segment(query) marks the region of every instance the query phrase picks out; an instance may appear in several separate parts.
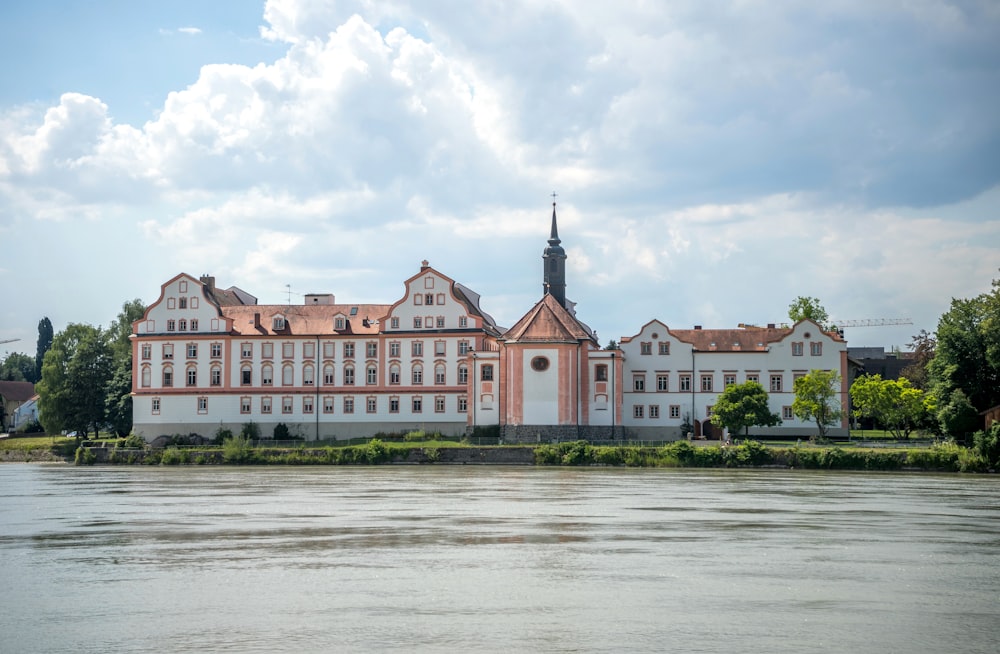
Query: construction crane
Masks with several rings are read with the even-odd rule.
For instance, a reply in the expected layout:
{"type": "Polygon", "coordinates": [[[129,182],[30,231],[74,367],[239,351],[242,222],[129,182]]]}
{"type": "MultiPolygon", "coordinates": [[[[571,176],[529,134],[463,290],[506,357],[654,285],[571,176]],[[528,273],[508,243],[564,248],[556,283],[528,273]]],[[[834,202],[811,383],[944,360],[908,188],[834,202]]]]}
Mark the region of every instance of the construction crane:
{"type": "Polygon", "coordinates": [[[850,327],[876,327],[902,325],[913,325],[911,318],[898,318],[894,319],[882,318],[877,319],[843,320],[831,320],[830,324],[839,328],[850,327]]]}
{"type": "Polygon", "coordinates": [[[19,338],[12,338],[14,339],[10,339],[0,340],[0,344],[4,344],[18,341],[22,340],[19,338]]]}

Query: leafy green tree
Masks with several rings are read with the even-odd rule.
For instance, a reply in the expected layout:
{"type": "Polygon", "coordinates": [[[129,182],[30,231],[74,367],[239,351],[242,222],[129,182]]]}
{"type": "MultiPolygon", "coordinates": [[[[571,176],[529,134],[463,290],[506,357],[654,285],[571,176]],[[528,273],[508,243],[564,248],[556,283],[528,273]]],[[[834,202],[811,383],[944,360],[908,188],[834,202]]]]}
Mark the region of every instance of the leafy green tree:
{"type": "Polygon", "coordinates": [[[1000,281],[994,279],[991,292],[969,299],[952,299],[950,310],[941,316],[937,330],[937,351],[928,369],[937,397],[949,398],[954,390],[961,389],[978,412],[1000,404],[1000,281]]]}
{"type": "Polygon", "coordinates": [[[42,378],[36,387],[39,397],[39,415],[48,433],[57,433],[63,430],[77,431],[80,435],[85,436],[92,431],[96,434],[105,421],[105,403],[106,387],[112,373],[110,349],[106,341],[106,333],[90,325],[70,324],[53,339],[51,348],[45,353],[42,370],[42,378]]]}
{"type": "Polygon", "coordinates": [[[133,422],[131,393],[133,384],[133,351],[132,342],[129,337],[132,333],[132,324],[143,317],[146,307],[138,298],[123,304],[121,311],[108,330],[109,346],[112,358],[112,375],[108,383],[105,404],[108,426],[119,436],[125,436],[130,432],[133,422]]]}
{"type": "Polygon", "coordinates": [[[611,339],[605,347],[604,350],[617,350],[619,346],[618,345],[617,341],[613,339],[611,339]]]}
{"type": "Polygon", "coordinates": [[[829,319],[827,311],[820,303],[818,298],[799,296],[789,305],[788,317],[794,323],[804,319],[809,319],[826,328],[829,319]]]}
{"type": "Polygon", "coordinates": [[[944,434],[953,438],[957,441],[966,441],[970,434],[975,432],[979,424],[979,414],[961,389],[956,389],[951,393],[947,403],[940,407],[936,416],[941,430],[944,434]]]}
{"type": "Polygon", "coordinates": [[[935,335],[922,329],[919,333],[913,336],[911,341],[907,346],[913,353],[912,363],[901,371],[901,376],[909,379],[915,387],[925,390],[930,388],[929,366],[935,355],[937,343],[935,335]]]}
{"type": "Polygon", "coordinates": [[[33,358],[23,353],[11,353],[0,364],[0,380],[9,381],[26,381],[30,382],[34,381],[35,371],[35,363],[33,358]]]}
{"type": "Polygon", "coordinates": [[[820,438],[826,438],[827,428],[838,424],[842,418],[843,412],[840,397],[840,376],[836,371],[812,370],[810,373],[796,379],[793,386],[795,397],[792,406],[793,413],[800,419],[806,421],[814,421],[817,425],[820,438]]]}
{"type": "Polygon", "coordinates": [[[33,377],[30,381],[37,382],[42,379],[42,370],[44,355],[50,348],[52,344],[54,334],[52,324],[48,317],[43,317],[38,324],[38,335],[35,360],[35,371],[33,377]]]}
{"type": "Polygon", "coordinates": [[[903,378],[896,380],[884,380],[878,374],[858,377],[850,387],[851,398],[861,415],[873,418],[898,439],[905,439],[933,407],[931,400],[922,390],[913,387],[909,380],[903,378]]]}
{"type": "Polygon", "coordinates": [[[728,428],[730,432],[738,434],[742,430],[746,436],[751,426],[773,426],[781,423],[780,416],[771,412],[768,405],[768,395],[764,387],[757,382],[749,381],[742,384],[728,386],[719,396],[712,410],[711,422],[718,426],[728,428]]]}

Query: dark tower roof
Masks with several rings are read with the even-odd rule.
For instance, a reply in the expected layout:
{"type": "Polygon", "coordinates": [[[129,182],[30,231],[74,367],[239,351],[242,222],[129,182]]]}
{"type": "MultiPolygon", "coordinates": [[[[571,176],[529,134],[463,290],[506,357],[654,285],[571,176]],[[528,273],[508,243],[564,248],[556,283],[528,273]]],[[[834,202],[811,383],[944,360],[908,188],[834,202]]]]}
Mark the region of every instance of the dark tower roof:
{"type": "Polygon", "coordinates": [[[556,203],[553,201],[553,208],[550,237],[548,241],[548,245],[543,254],[543,294],[551,294],[565,309],[567,305],[565,290],[566,286],[565,271],[566,255],[565,250],[561,247],[558,233],[556,211],[556,203]]]}

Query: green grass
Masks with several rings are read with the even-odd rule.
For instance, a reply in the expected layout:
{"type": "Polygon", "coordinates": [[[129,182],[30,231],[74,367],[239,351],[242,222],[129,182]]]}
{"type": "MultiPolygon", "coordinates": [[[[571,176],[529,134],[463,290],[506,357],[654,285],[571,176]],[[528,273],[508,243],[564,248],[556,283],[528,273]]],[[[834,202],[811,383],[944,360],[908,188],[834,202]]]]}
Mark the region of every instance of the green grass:
{"type": "Polygon", "coordinates": [[[75,443],[75,439],[61,436],[32,436],[28,437],[11,437],[0,440],[0,450],[26,451],[35,450],[48,450],[56,446],[66,443],[75,443]]]}

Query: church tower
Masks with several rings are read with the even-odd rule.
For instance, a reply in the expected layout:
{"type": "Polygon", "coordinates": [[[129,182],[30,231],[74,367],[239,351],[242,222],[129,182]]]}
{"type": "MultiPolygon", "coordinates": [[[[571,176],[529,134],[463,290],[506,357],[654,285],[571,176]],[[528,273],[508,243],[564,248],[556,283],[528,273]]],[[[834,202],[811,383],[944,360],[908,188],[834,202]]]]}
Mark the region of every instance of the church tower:
{"type": "Polygon", "coordinates": [[[556,204],[554,201],[551,223],[551,233],[548,241],[549,247],[545,248],[543,255],[543,294],[550,294],[558,301],[561,306],[566,307],[566,280],[565,271],[566,255],[558,236],[556,212],[556,204]]]}

